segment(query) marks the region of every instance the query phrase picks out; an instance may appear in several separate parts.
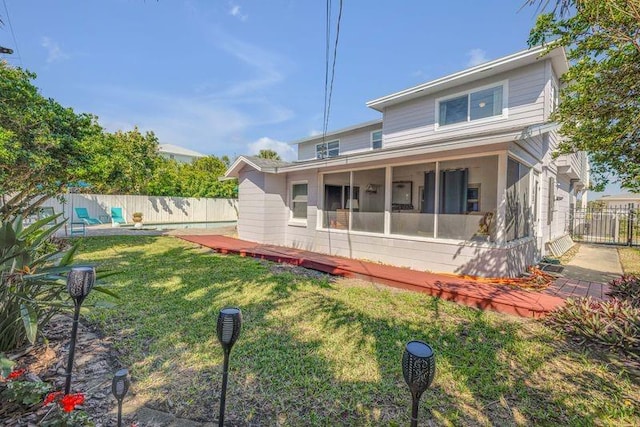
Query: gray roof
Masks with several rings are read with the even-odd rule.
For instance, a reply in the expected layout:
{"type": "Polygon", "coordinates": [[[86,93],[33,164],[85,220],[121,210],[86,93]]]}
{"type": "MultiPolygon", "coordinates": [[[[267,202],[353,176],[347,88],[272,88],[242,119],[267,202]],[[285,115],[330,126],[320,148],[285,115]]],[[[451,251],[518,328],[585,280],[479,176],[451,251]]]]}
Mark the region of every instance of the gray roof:
{"type": "Polygon", "coordinates": [[[206,157],[206,155],[196,151],[183,147],[170,144],[159,144],[158,151],[162,153],[167,153],[187,156],[194,157],[206,157]]]}
{"type": "MultiPolygon", "coordinates": [[[[325,139],[331,138],[341,134],[350,132],[368,127],[382,127],[382,118],[373,120],[361,123],[340,129],[328,132],[324,135],[325,139]]],[[[291,145],[295,145],[311,141],[320,140],[324,137],[321,133],[319,134],[303,138],[289,143],[291,145]]]]}
{"type": "Polygon", "coordinates": [[[275,168],[290,165],[291,163],[281,160],[267,159],[256,156],[243,156],[257,166],[261,168],[275,168]]]}
{"type": "Polygon", "coordinates": [[[634,193],[619,193],[621,194],[610,195],[606,195],[602,196],[599,200],[605,201],[610,200],[615,200],[619,201],[628,200],[640,200],[640,194],[634,193]]]}

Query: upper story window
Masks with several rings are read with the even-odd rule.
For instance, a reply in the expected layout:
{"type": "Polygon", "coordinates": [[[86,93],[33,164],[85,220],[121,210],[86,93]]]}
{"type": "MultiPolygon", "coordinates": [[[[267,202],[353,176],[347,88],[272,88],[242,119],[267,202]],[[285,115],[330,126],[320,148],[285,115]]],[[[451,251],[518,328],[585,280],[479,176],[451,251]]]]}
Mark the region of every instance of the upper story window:
{"type": "Polygon", "coordinates": [[[463,123],[486,118],[503,115],[504,104],[504,83],[502,84],[468,92],[463,94],[459,94],[449,98],[436,100],[438,117],[437,122],[439,126],[444,126],[459,123],[463,123]]]}
{"type": "Polygon", "coordinates": [[[316,145],[316,158],[319,159],[338,156],[339,154],[339,140],[331,141],[330,142],[320,143],[316,145]]]}
{"type": "Polygon", "coordinates": [[[291,215],[293,219],[306,219],[307,217],[308,188],[308,183],[292,183],[291,198],[291,215]]]}
{"type": "Polygon", "coordinates": [[[371,133],[371,145],[372,149],[378,149],[382,148],[382,131],[375,131],[371,133]]]}

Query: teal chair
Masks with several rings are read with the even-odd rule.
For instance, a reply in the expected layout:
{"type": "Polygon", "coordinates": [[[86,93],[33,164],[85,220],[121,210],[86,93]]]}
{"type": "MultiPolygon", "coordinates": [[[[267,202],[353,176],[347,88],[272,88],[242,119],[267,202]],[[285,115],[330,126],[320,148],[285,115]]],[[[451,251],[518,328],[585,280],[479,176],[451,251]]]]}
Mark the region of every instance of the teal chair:
{"type": "Polygon", "coordinates": [[[111,218],[112,224],[126,224],[127,222],[123,215],[122,208],[118,207],[112,207],[111,210],[111,218]]]}
{"type": "Polygon", "coordinates": [[[92,225],[101,224],[103,223],[99,220],[95,218],[90,217],[87,209],[85,208],[74,208],[77,217],[83,221],[86,225],[92,225]]]}

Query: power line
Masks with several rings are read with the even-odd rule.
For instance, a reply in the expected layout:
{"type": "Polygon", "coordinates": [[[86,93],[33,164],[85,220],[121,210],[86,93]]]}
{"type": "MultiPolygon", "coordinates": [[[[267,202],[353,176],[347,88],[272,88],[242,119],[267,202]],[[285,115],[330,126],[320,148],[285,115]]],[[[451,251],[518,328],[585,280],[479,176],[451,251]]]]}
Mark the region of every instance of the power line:
{"type": "Polygon", "coordinates": [[[10,17],[6,2],[6,0],[3,0],[4,8],[11,35],[12,35],[13,42],[15,47],[15,51],[17,55],[17,57],[20,63],[21,67],[24,67],[19,49],[10,17]]]}
{"type": "Polygon", "coordinates": [[[322,141],[324,144],[324,141],[327,129],[327,114],[328,92],[329,70],[330,44],[330,28],[331,6],[331,0],[326,0],[325,30],[325,70],[324,93],[323,119],[322,130],[322,141]]]}
{"type": "Polygon", "coordinates": [[[335,74],[335,70],[337,55],[337,51],[339,39],[340,31],[340,26],[342,14],[343,4],[343,0],[339,0],[339,10],[336,28],[336,35],[333,54],[333,60],[331,74],[331,79],[329,89],[328,101],[327,108],[327,117],[326,119],[325,134],[327,129],[330,115],[331,105],[333,86],[335,74]]]}

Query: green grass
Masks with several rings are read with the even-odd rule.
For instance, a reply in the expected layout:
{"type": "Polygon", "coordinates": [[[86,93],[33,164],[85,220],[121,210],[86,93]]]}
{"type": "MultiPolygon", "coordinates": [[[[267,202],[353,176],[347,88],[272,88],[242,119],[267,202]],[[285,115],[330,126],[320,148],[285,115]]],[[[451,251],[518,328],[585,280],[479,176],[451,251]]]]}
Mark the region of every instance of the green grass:
{"type": "Polygon", "coordinates": [[[538,322],[463,307],[420,294],[398,291],[354,280],[313,279],[301,274],[273,269],[273,264],[235,256],[221,256],[171,237],[118,236],[84,239],[78,259],[121,272],[109,279],[121,297],[116,308],[94,309],[87,317],[111,337],[123,363],[131,369],[136,397],[149,405],[187,418],[212,421],[217,418],[221,373],[222,352],[215,336],[216,313],[224,306],[241,306],[244,318],[243,331],[232,353],[226,418],[235,425],[408,425],[410,397],[402,376],[400,362],[405,342],[417,338],[432,344],[437,354],[437,376],[430,390],[422,397],[421,420],[433,419],[437,425],[640,425],[638,380],[630,377],[619,364],[603,362],[588,351],[571,347],[538,322]]]}
{"type": "Polygon", "coordinates": [[[640,249],[631,247],[625,248],[618,248],[620,259],[624,273],[631,274],[640,274],[640,249]]]}

